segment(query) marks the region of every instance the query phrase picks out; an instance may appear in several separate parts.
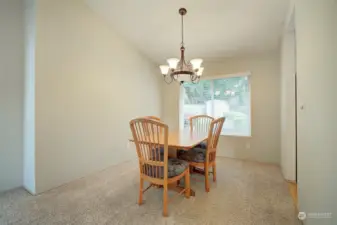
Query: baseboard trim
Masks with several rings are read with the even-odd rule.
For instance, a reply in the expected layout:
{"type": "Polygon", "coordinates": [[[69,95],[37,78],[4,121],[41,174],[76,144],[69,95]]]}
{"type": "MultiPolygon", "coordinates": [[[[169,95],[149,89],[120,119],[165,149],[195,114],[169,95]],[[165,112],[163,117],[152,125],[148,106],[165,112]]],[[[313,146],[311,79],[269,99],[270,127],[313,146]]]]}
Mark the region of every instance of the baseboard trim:
{"type": "Polygon", "coordinates": [[[34,193],[25,187],[23,186],[24,189],[30,194],[34,196],[38,195],[35,193],[34,193]]]}
{"type": "Polygon", "coordinates": [[[294,205],[297,212],[298,212],[298,193],[297,184],[295,182],[287,181],[287,185],[289,190],[289,192],[293,200],[294,205]]]}
{"type": "Polygon", "coordinates": [[[278,163],[268,162],[259,161],[251,159],[247,159],[237,158],[225,156],[218,155],[215,157],[220,158],[225,158],[229,159],[242,161],[249,162],[257,163],[261,164],[270,165],[281,167],[280,166],[278,163]]]}

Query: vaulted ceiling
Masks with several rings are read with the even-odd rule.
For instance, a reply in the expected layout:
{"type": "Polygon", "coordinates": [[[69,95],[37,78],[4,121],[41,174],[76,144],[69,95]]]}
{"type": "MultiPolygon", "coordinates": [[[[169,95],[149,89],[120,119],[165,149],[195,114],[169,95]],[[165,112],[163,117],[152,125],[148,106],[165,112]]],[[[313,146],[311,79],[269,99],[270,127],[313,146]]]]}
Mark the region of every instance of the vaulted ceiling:
{"type": "Polygon", "coordinates": [[[279,43],[288,6],[288,0],[86,0],[88,4],[96,12],[108,20],[119,35],[126,39],[137,48],[151,59],[159,64],[163,64],[167,58],[174,57],[179,57],[179,50],[181,39],[181,19],[177,9],[184,6],[188,11],[184,19],[185,33],[186,55],[188,59],[199,57],[208,60],[217,60],[225,57],[240,56],[258,54],[271,51],[278,49],[279,43]]]}

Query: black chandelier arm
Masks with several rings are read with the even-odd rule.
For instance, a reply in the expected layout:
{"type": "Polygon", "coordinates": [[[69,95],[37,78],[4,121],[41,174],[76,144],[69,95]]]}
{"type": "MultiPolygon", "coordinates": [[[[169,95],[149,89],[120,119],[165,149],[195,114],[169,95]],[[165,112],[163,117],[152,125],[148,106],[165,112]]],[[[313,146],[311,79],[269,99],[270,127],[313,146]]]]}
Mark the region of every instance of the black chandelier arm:
{"type": "Polygon", "coordinates": [[[199,76],[195,74],[193,74],[189,77],[191,77],[191,80],[192,82],[198,79],[199,76]]]}
{"type": "Polygon", "coordinates": [[[171,75],[164,75],[164,81],[168,84],[172,83],[173,81],[173,79],[171,75]],[[167,77],[171,78],[168,80],[167,77]]]}
{"type": "Polygon", "coordinates": [[[200,80],[200,76],[199,76],[195,74],[191,76],[191,82],[194,84],[198,83],[200,80]]]}
{"type": "Polygon", "coordinates": [[[193,84],[195,84],[199,83],[200,79],[199,75],[195,80],[191,80],[193,84]]]}

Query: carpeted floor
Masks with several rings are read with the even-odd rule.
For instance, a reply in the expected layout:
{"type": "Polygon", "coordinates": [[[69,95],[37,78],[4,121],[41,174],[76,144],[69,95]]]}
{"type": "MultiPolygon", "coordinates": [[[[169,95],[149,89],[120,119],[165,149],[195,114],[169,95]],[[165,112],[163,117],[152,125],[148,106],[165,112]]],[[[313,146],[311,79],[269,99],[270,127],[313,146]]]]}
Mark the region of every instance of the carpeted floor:
{"type": "MultiPolygon", "coordinates": [[[[285,181],[283,179],[279,167],[251,162],[222,158],[218,158],[218,183],[211,182],[211,191],[206,193],[202,182],[191,181],[192,188],[196,191],[196,196],[186,200],[183,196],[177,196],[169,206],[169,217],[162,218],[162,191],[158,189],[151,189],[145,193],[145,204],[137,206],[138,184],[139,183],[137,162],[129,162],[114,166],[106,170],[72,182],[68,184],[37,196],[31,196],[21,188],[0,194],[0,224],[22,225],[27,224],[54,225],[54,224],[67,225],[105,224],[114,225],[144,224],[148,225],[153,224],[215,225],[292,225],[299,224],[296,215],[295,209],[285,181]]],[[[203,177],[198,175],[192,175],[199,180],[203,181],[203,177]]]]}

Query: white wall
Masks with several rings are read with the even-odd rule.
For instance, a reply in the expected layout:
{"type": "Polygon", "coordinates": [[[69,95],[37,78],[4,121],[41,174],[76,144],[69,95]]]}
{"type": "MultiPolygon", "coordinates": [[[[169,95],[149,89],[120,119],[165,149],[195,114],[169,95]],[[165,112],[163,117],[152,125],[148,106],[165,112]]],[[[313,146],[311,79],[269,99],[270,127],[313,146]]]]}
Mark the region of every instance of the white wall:
{"type": "Polygon", "coordinates": [[[127,149],[128,138],[131,137],[129,122],[133,117],[148,115],[161,115],[161,86],[162,82],[158,73],[158,68],[117,35],[113,31],[109,24],[94,13],[80,0],[42,0],[37,6],[36,65],[36,96],[35,100],[36,120],[36,188],[38,193],[94,172],[135,157],[135,152],[127,149]]]}
{"type": "MultiPolygon", "coordinates": [[[[220,62],[204,63],[205,71],[203,77],[238,73],[240,72],[251,71],[251,90],[252,112],[252,137],[221,136],[219,142],[218,155],[223,156],[279,164],[280,162],[280,80],[279,57],[278,53],[273,53],[266,55],[247,58],[230,58],[220,62]],[[250,144],[250,148],[246,147],[250,144]]],[[[172,129],[178,129],[179,121],[179,84],[164,85],[164,106],[163,115],[164,121],[168,123],[172,129]]]]}
{"type": "Polygon", "coordinates": [[[289,30],[287,29],[284,34],[282,38],[281,51],[281,166],[283,175],[285,179],[292,181],[296,180],[296,127],[295,114],[296,114],[295,97],[295,34],[294,30],[289,30]]]}
{"type": "Polygon", "coordinates": [[[320,212],[332,213],[332,219],[316,219],[308,218],[305,224],[310,225],[330,225],[337,224],[337,197],[336,193],[337,187],[337,153],[336,149],[337,143],[336,133],[337,123],[337,88],[336,90],[337,79],[337,1],[333,0],[295,0],[296,51],[297,58],[298,96],[298,177],[299,199],[299,210],[309,213],[322,213],[320,212]]]}
{"type": "Polygon", "coordinates": [[[0,191],[17,187],[22,185],[22,161],[23,157],[22,148],[22,143],[23,135],[22,131],[23,103],[23,84],[24,74],[23,62],[24,58],[23,25],[24,20],[23,15],[23,3],[19,0],[1,0],[0,3],[0,86],[0,191]]]}

